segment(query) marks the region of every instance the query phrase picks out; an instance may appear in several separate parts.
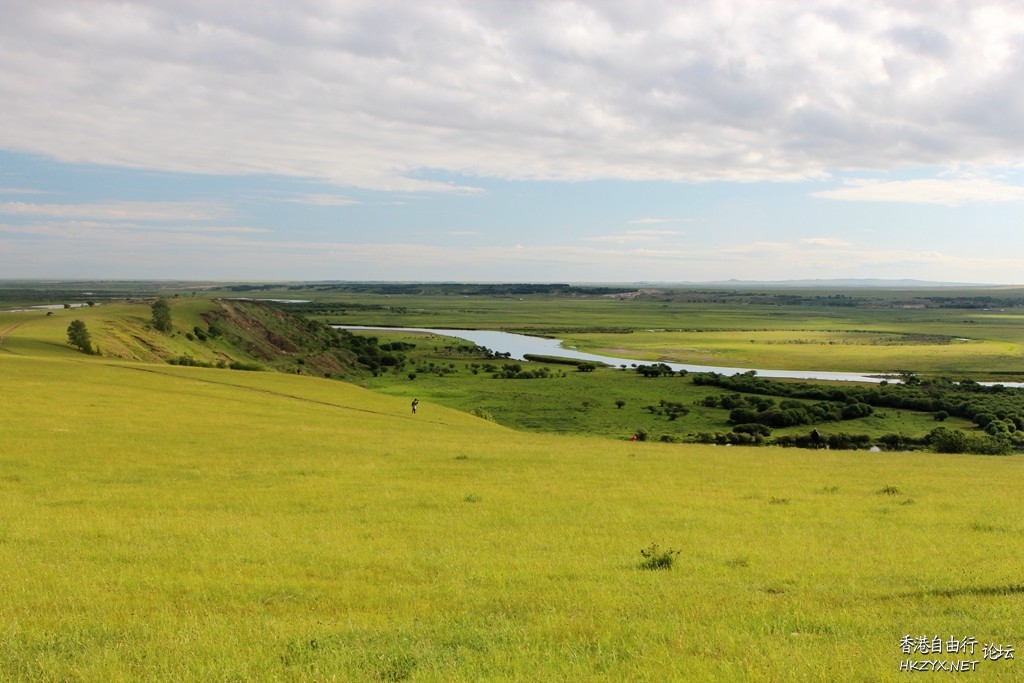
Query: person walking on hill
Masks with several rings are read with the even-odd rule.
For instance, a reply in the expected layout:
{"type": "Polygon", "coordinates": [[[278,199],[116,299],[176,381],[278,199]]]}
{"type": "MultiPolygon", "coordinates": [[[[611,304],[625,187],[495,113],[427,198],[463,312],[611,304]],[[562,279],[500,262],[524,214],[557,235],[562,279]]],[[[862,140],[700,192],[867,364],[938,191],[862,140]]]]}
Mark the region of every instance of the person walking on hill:
{"type": "Polygon", "coordinates": [[[419,402],[418,398],[414,398],[411,404],[411,406],[412,414],[416,414],[419,402]]]}

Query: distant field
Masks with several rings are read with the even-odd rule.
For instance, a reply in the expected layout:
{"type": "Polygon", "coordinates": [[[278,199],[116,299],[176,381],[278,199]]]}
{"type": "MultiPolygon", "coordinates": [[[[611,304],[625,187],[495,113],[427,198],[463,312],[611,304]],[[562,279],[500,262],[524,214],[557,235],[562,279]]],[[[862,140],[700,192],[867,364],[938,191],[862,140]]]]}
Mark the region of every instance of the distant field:
{"type": "Polygon", "coordinates": [[[815,369],[860,372],[911,371],[932,374],[958,374],[975,378],[1015,381],[1024,371],[1024,304],[1014,308],[985,308],[978,300],[1020,296],[1017,289],[958,291],[856,291],[724,293],[717,297],[707,293],[665,293],[659,297],[623,298],[593,295],[576,297],[537,295],[494,297],[445,295],[399,295],[305,292],[315,303],[306,307],[314,317],[333,323],[416,327],[497,329],[565,338],[581,350],[645,359],[777,369],[815,369]]]}
{"type": "MultiPolygon", "coordinates": [[[[569,342],[578,348],[605,355],[635,357],[643,360],[753,368],[891,373],[906,371],[946,374],[967,377],[1001,368],[1024,373],[1024,350],[1019,342],[990,339],[971,339],[947,335],[941,336],[896,332],[801,329],[797,330],[753,330],[734,330],[641,331],[628,334],[587,334],[570,336],[569,342]]],[[[1024,318],[1015,322],[1024,325],[1024,318]]]]}
{"type": "Polygon", "coordinates": [[[901,660],[976,660],[971,680],[1020,681],[1019,660],[985,660],[984,644],[1019,647],[1024,640],[1020,559],[1024,538],[1019,499],[1024,477],[1020,458],[855,453],[686,446],[518,433],[425,400],[414,417],[405,396],[385,396],[338,382],[289,375],[135,364],[85,356],[39,355],[26,345],[0,356],[0,572],[0,678],[7,680],[159,681],[310,680],[369,681],[676,680],[768,681],[905,680],[901,660]],[[900,639],[904,636],[977,639],[974,655],[902,653],[900,639]],[[672,570],[642,570],[640,550],[654,543],[681,551],[672,570]]]}

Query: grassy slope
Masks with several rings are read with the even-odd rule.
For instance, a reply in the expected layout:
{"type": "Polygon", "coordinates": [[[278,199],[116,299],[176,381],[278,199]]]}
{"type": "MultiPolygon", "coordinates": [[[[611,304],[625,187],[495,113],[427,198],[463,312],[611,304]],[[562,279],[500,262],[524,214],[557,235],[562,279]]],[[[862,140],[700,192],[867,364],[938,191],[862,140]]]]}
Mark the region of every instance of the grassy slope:
{"type": "Polygon", "coordinates": [[[56,354],[69,358],[79,353],[67,344],[67,328],[72,320],[81,319],[86,325],[94,344],[105,358],[160,363],[186,356],[202,363],[212,364],[236,361],[291,372],[301,372],[305,374],[342,376],[359,374],[356,356],[346,349],[327,348],[322,333],[309,328],[303,321],[271,307],[250,302],[187,297],[167,300],[171,305],[173,329],[169,335],[158,332],[151,326],[151,302],[122,302],[87,308],[53,310],[51,315],[38,311],[0,313],[0,353],[23,354],[56,354]],[[193,335],[195,327],[205,332],[215,323],[224,334],[202,341],[193,335]]]}
{"type": "MultiPolygon", "coordinates": [[[[0,678],[19,680],[784,680],[882,680],[899,678],[901,635],[957,635],[1014,645],[1024,641],[1019,560],[1024,534],[1018,511],[1023,472],[1020,458],[803,452],[642,444],[517,433],[427,402],[413,418],[406,397],[379,395],[345,384],[289,375],[129,364],[21,341],[20,354],[0,353],[0,430],[0,678]],[[652,542],[683,549],[672,572],[640,571],[638,550],[652,542]]],[[[1017,661],[979,663],[976,680],[1019,680],[1017,661]]]]}
{"type": "Polygon", "coordinates": [[[212,310],[213,306],[209,300],[183,300],[171,302],[176,334],[170,335],[161,334],[149,327],[152,314],[150,304],[143,302],[106,304],[90,308],[56,309],[50,317],[41,312],[0,313],[0,332],[4,337],[0,353],[20,355],[36,355],[43,354],[71,358],[81,354],[67,344],[67,327],[75,318],[85,322],[93,342],[104,357],[149,362],[158,362],[187,353],[200,360],[213,362],[226,356],[224,351],[214,345],[204,345],[188,341],[183,333],[202,323],[199,313],[212,310]]]}

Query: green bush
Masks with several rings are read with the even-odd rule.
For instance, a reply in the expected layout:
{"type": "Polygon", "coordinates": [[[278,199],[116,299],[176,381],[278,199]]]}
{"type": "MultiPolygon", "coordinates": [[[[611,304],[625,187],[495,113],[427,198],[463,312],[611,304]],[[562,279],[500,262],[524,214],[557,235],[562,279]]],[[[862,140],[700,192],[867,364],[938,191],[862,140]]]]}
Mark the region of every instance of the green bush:
{"type": "Polygon", "coordinates": [[[738,424],[731,430],[736,433],[744,433],[754,435],[770,436],[772,432],[771,427],[758,423],[749,423],[745,424],[738,424]]]}
{"type": "Polygon", "coordinates": [[[199,367],[213,367],[212,363],[201,361],[196,359],[190,355],[184,354],[176,358],[169,359],[168,363],[172,365],[199,367]]]}
{"type": "Polygon", "coordinates": [[[488,411],[482,408],[478,407],[469,412],[476,417],[489,421],[495,422],[493,415],[488,411]]]}
{"type": "Polygon", "coordinates": [[[681,551],[669,548],[662,550],[657,543],[653,543],[645,549],[640,550],[641,555],[644,559],[640,562],[639,568],[649,570],[667,570],[672,568],[677,557],[681,551]]]}
{"type": "Polygon", "coordinates": [[[990,455],[1004,455],[1012,452],[1012,445],[1005,435],[994,436],[968,433],[961,430],[953,430],[940,426],[928,434],[927,441],[933,450],[940,453],[970,453],[990,455]]]}

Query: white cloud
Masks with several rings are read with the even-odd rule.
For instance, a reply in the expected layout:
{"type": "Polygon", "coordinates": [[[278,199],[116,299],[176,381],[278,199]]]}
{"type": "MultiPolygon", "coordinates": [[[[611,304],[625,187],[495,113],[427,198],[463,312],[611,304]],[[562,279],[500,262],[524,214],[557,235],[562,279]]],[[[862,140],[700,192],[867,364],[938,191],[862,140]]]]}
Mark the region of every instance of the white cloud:
{"type": "Polygon", "coordinates": [[[317,206],[347,206],[360,204],[361,203],[357,200],[342,196],[327,194],[305,194],[286,198],[282,200],[286,202],[317,206]]]}
{"type": "Polygon", "coordinates": [[[955,206],[980,202],[1011,202],[1024,200],[1024,186],[1005,183],[983,178],[963,178],[959,179],[925,179],[902,181],[850,180],[841,188],[813,193],[815,197],[829,199],[851,201],[919,203],[955,206]]]}
{"type": "Polygon", "coordinates": [[[27,195],[48,194],[48,191],[32,188],[10,187],[0,187],[0,194],[7,195],[27,195]]]}
{"type": "Polygon", "coordinates": [[[180,239],[180,233],[187,233],[193,235],[210,235],[223,234],[246,235],[269,234],[273,232],[269,229],[245,226],[226,226],[192,225],[164,227],[158,228],[142,227],[137,223],[85,220],[41,222],[18,224],[0,224],[0,233],[42,236],[75,241],[84,238],[107,237],[114,239],[124,239],[125,233],[131,232],[147,235],[146,239],[151,239],[157,235],[173,236],[173,239],[180,239]]]}
{"type": "Polygon", "coordinates": [[[48,239],[52,248],[78,248],[81,244],[100,245],[111,251],[116,251],[127,245],[135,245],[157,251],[169,245],[192,246],[198,249],[214,244],[224,246],[245,243],[259,244],[247,239],[252,236],[273,234],[269,229],[243,226],[205,226],[141,227],[137,224],[103,221],[71,221],[57,221],[21,224],[0,224],[0,235],[27,236],[48,239]]]}
{"type": "Polygon", "coordinates": [[[830,169],[921,167],[966,163],[1010,165],[1024,153],[1024,6],[995,0],[954,0],[938,3],[843,2],[839,0],[681,3],[672,0],[514,3],[457,0],[424,3],[399,0],[271,2],[169,0],[158,3],[0,0],[0,101],[0,148],[68,161],[215,174],[280,174],[324,179],[338,185],[409,191],[480,192],[479,188],[440,180],[430,172],[521,179],[783,180],[823,176],[830,169]]]}
{"type": "Polygon", "coordinates": [[[230,215],[230,210],[221,204],[213,202],[173,202],[122,201],[118,202],[79,204],[0,202],[0,214],[38,216],[69,219],[88,219],[126,221],[194,221],[213,220],[230,215]]]}
{"type": "Polygon", "coordinates": [[[657,242],[668,236],[678,235],[678,231],[664,230],[650,230],[634,230],[628,231],[618,234],[598,236],[584,238],[584,241],[593,242],[602,242],[622,244],[641,242],[657,242]]]}
{"type": "Polygon", "coordinates": [[[641,225],[662,224],[669,222],[665,219],[661,218],[642,218],[629,221],[629,224],[641,225]]]}
{"type": "Polygon", "coordinates": [[[838,238],[822,237],[815,237],[811,238],[805,238],[800,240],[800,243],[809,245],[825,247],[834,247],[839,248],[853,246],[850,242],[838,238]]]}
{"type": "Polygon", "coordinates": [[[942,281],[1014,282],[1024,270],[1024,256],[1011,255],[989,258],[963,253],[950,254],[936,251],[865,248],[823,249],[815,243],[768,241],[701,248],[679,245],[666,247],[563,244],[492,246],[473,244],[446,246],[408,242],[384,243],[278,240],[251,234],[168,229],[128,230],[117,224],[86,221],[29,226],[0,224],[3,248],[0,252],[0,271],[7,277],[97,277],[115,267],[126,277],[149,277],[169,259],[182,258],[174,277],[229,279],[295,279],[296,269],[304,273],[303,279],[397,279],[450,280],[454,271],[464,281],[563,281],[676,282],[718,280],[727,277],[768,280],[845,277],[914,278],[942,281]],[[38,249],[38,236],[61,237],[43,251],[38,249]]]}
{"type": "Polygon", "coordinates": [[[213,234],[217,233],[232,234],[269,234],[273,232],[271,229],[246,226],[189,225],[185,226],[178,226],[170,229],[180,231],[185,231],[196,234],[213,234]]]}

